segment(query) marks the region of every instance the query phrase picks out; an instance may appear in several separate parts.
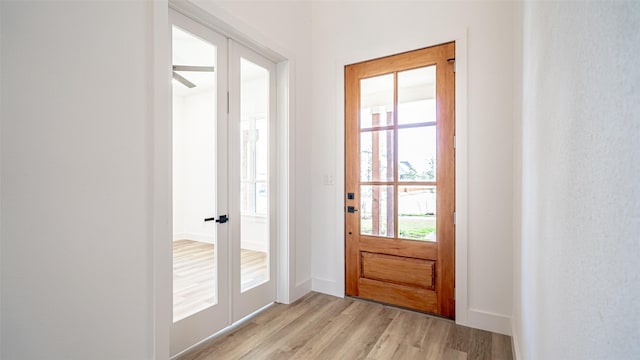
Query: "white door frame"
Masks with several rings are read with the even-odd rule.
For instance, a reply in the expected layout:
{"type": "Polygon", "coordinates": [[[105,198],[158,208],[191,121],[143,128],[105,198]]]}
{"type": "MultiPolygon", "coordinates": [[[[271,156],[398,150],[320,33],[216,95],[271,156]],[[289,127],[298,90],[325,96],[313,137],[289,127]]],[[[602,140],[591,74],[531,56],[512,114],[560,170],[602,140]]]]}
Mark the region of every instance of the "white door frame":
{"type": "Polygon", "coordinates": [[[153,265],[151,274],[153,303],[150,316],[150,325],[154,331],[152,349],[154,359],[168,359],[172,318],[172,187],[171,161],[172,153],[171,143],[172,131],[169,82],[171,75],[170,47],[167,29],[169,7],[206,26],[255,50],[276,63],[277,67],[277,180],[277,264],[276,271],[277,285],[276,302],[288,304],[308,291],[309,284],[296,282],[295,273],[295,242],[290,240],[295,231],[293,219],[295,212],[295,197],[291,189],[295,189],[295,179],[292,175],[291,166],[295,161],[295,143],[291,136],[295,131],[294,122],[289,120],[295,109],[295,60],[292,52],[266,40],[256,31],[236,22],[233,27],[228,23],[235,23],[231,17],[221,18],[213,15],[217,9],[214,4],[204,3],[199,7],[190,1],[170,0],[158,0],[150,3],[153,36],[152,41],[153,66],[148,73],[153,82],[151,108],[153,115],[150,121],[151,135],[150,141],[152,174],[149,185],[149,207],[153,217],[148,229],[152,237],[152,249],[153,265]]]}

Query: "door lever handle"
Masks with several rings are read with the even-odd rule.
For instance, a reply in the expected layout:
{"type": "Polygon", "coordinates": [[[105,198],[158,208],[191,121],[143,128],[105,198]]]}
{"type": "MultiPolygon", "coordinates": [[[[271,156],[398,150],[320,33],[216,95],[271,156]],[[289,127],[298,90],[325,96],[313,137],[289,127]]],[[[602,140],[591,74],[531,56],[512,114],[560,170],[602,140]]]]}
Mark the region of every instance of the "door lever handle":
{"type": "Polygon", "coordinates": [[[354,208],[356,207],[352,206],[347,206],[347,212],[350,213],[354,213],[358,211],[359,210],[354,208]]]}
{"type": "Polygon", "coordinates": [[[227,215],[220,215],[219,219],[214,220],[218,223],[224,223],[228,222],[229,219],[227,215]]]}
{"type": "Polygon", "coordinates": [[[214,221],[218,223],[225,223],[229,221],[229,219],[227,215],[220,215],[218,219],[214,218],[216,217],[206,218],[204,220],[205,222],[210,221],[214,221]]]}

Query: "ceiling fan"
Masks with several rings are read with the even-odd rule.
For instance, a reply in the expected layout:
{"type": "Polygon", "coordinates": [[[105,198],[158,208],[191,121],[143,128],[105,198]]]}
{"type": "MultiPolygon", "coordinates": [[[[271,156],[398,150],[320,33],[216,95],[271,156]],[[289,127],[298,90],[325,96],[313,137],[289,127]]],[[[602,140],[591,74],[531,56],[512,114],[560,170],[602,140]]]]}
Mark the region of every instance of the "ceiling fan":
{"type": "Polygon", "coordinates": [[[173,69],[172,78],[189,88],[193,88],[197,86],[196,85],[181,75],[175,71],[182,71],[205,72],[214,72],[214,66],[197,66],[177,65],[173,65],[173,69]]]}

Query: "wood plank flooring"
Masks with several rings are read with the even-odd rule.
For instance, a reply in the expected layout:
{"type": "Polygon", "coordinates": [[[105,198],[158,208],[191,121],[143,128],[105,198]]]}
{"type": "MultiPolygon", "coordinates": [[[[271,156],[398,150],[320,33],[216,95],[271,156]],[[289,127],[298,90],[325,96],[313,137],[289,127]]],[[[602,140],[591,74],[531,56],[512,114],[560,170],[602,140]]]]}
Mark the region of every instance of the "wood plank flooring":
{"type": "MultiPolygon", "coordinates": [[[[215,272],[215,253],[213,244],[206,243],[189,240],[178,240],[173,242],[173,319],[176,321],[215,304],[216,279],[215,272]]],[[[267,279],[267,253],[241,249],[241,289],[247,289],[261,283],[267,279]]]]}
{"type": "Polygon", "coordinates": [[[178,240],[173,242],[173,319],[176,321],[208,307],[214,304],[216,284],[215,267],[214,245],[190,240],[178,240]]]}
{"type": "Polygon", "coordinates": [[[275,304],[231,332],[204,344],[182,356],[180,360],[249,359],[399,359],[403,360],[418,359],[480,359],[511,360],[512,356],[510,337],[457,325],[451,321],[423,314],[350,298],[343,299],[312,292],[291,305],[275,304]]]}

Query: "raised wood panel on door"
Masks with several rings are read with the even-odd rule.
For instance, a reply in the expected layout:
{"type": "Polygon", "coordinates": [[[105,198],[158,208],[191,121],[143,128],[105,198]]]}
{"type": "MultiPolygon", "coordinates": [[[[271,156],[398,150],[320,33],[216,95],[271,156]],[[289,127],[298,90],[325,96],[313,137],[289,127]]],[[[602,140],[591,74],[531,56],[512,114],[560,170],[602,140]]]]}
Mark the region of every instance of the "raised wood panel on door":
{"type": "Polygon", "coordinates": [[[435,261],[387,255],[365,252],[361,252],[362,277],[368,279],[384,281],[401,285],[405,285],[424,288],[430,290],[434,289],[435,261]]]}
{"type": "MultiPolygon", "coordinates": [[[[427,48],[345,66],[345,208],[352,206],[358,209],[361,203],[360,185],[385,185],[393,187],[393,204],[387,203],[387,212],[393,211],[393,217],[386,216],[393,221],[387,228],[385,236],[361,235],[360,212],[345,212],[345,245],[346,269],[345,288],[347,295],[361,297],[427,312],[450,318],[455,318],[454,288],[455,284],[454,270],[455,230],[453,222],[455,207],[455,152],[454,148],[455,120],[454,108],[455,80],[453,61],[455,57],[455,43],[449,43],[427,48]],[[393,146],[393,171],[398,171],[398,129],[408,127],[398,123],[398,72],[432,65],[436,66],[436,133],[437,145],[436,181],[399,182],[397,172],[391,181],[360,181],[360,79],[394,73],[394,102],[393,113],[386,112],[387,123],[377,128],[395,131],[395,140],[393,146]],[[436,186],[436,229],[436,242],[410,240],[398,238],[398,185],[436,186]],[[347,199],[347,193],[354,193],[354,199],[347,199]]],[[[375,115],[372,119],[374,129],[385,115],[375,115]]]]}

